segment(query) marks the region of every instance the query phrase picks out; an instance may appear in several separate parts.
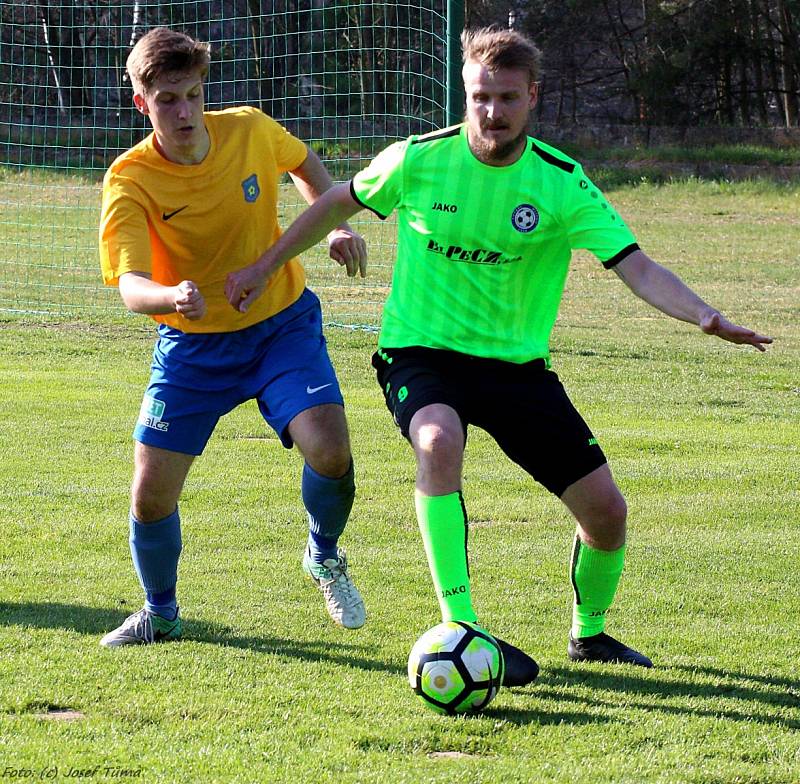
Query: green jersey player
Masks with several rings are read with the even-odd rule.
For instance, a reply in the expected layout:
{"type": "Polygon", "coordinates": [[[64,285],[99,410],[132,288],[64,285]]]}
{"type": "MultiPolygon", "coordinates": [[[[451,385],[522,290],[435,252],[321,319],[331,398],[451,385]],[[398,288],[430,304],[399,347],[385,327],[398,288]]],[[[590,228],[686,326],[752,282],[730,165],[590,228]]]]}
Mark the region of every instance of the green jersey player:
{"type": "MultiPolygon", "coordinates": [[[[567,648],[570,659],[652,665],[650,659],[605,633],[605,623],[624,564],[627,508],[596,438],[571,403],[551,366],[548,342],[556,318],[573,249],[588,249],[645,301],[670,316],[698,325],[703,332],[762,350],[772,339],[733,324],[639,248],[633,233],[573,159],[527,134],[528,121],[538,97],[538,51],[533,43],[515,31],[486,29],[463,34],[466,111],[464,124],[390,145],[350,182],[330,189],[253,265],[228,275],[226,293],[232,305],[246,310],[280,266],[363,206],[384,217],[397,212],[398,246],[391,292],[385,306],[378,348],[372,360],[389,409],[414,450],[417,466],[415,501],[418,520],[443,619],[475,621],[467,564],[467,519],[461,485],[464,448],[470,424],[488,431],[511,459],[563,501],[578,522],[570,569],[575,598],[567,648]]],[[[539,669],[531,657],[500,640],[506,660],[505,685],[523,685],[535,679],[539,669]]],[[[363,264],[342,260],[350,275],[367,272],[363,264]]]]}

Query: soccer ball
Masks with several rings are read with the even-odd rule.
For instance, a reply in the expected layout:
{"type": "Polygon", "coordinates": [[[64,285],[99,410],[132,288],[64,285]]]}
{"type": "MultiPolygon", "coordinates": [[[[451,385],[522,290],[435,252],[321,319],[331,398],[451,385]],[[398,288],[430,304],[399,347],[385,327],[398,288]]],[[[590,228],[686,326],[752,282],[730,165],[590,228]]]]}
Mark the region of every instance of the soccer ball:
{"type": "Polygon", "coordinates": [[[491,635],[476,624],[462,621],[448,621],[431,628],[418,639],[410,653],[408,663],[409,684],[426,706],[438,713],[452,714],[479,711],[486,707],[498,693],[503,679],[504,667],[503,655],[498,643],[491,635]]]}

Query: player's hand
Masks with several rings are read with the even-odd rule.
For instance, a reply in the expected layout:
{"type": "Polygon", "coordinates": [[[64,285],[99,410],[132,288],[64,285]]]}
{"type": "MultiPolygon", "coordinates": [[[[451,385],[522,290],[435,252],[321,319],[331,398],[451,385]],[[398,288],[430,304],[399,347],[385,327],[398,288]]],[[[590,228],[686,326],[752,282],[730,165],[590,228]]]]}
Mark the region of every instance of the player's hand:
{"type": "Polygon", "coordinates": [[[199,320],[206,314],[206,304],[203,296],[196,284],[192,281],[186,280],[174,287],[174,306],[176,312],[191,320],[199,320]]]}
{"type": "Polygon", "coordinates": [[[243,313],[247,311],[252,303],[262,294],[266,286],[267,279],[255,264],[227,274],[225,286],[225,296],[233,308],[243,313]]]}
{"type": "Polygon", "coordinates": [[[772,338],[760,335],[749,329],[732,323],[716,311],[710,311],[701,317],[700,326],[703,332],[737,344],[749,344],[762,352],[766,350],[765,345],[773,342],[772,338]]]}
{"type": "Polygon", "coordinates": [[[358,271],[362,278],[366,277],[367,257],[366,244],[362,236],[355,232],[342,229],[335,229],[327,235],[330,257],[341,265],[345,266],[349,277],[354,277],[358,271]]]}

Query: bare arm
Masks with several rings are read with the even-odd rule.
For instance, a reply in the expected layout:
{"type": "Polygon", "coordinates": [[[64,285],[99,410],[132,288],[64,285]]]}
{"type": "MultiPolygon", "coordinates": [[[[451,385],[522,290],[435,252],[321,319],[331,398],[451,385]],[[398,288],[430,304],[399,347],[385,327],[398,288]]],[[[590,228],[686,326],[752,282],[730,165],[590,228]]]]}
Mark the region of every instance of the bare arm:
{"type": "Polygon", "coordinates": [[[704,332],[734,343],[751,345],[761,351],[765,351],[765,345],[773,342],[771,338],[760,335],[751,330],[732,323],[719,312],[705,302],[676,275],[650,258],[640,249],[629,255],[613,268],[616,273],[635,294],[652,306],[671,317],[697,325],[704,332]]]}
{"type": "MultiPolygon", "coordinates": [[[[366,256],[366,245],[362,237],[344,221],[327,234],[330,258],[349,268],[354,265],[362,268],[362,278],[365,274],[366,256]]],[[[309,147],[307,156],[303,163],[289,173],[296,187],[307,203],[311,205],[325,192],[334,185],[327,170],[317,155],[309,147]]]]}
{"type": "Polygon", "coordinates": [[[152,280],[149,274],[138,272],[128,272],[119,277],[119,291],[125,306],[133,312],[152,315],[166,314],[176,312],[191,320],[197,320],[205,316],[206,306],[204,298],[193,281],[183,281],[175,286],[166,286],[152,280]]]}
{"type": "Polygon", "coordinates": [[[289,174],[298,190],[309,205],[313,204],[322,194],[333,186],[333,182],[326,168],[314,151],[308,148],[307,157],[300,166],[289,172],[289,174]]]}
{"type": "MultiPolygon", "coordinates": [[[[280,266],[321,240],[335,227],[341,224],[363,207],[350,195],[349,183],[342,183],[329,189],[295,220],[283,235],[251,265],[235,272],[228,274],[225,287],[225,293],[228,300],[235,309],[245,312],[253,301],[263,292],[267,280],[280,266]]],[[[353,277],[358,269],[363,277],[366,273],[366,258],[339,261],[346,266],[348,275],[353,277]]]]}

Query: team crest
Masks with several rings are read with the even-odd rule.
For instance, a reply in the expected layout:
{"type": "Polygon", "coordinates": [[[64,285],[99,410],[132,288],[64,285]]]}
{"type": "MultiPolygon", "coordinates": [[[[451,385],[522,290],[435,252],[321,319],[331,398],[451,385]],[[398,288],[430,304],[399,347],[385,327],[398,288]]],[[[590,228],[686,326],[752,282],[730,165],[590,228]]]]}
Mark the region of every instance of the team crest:
{"type": "Polygon", "coordinates": [[[256,174],[252,174],[241,183],[243,190],[245,201],[250,203],[255,202],[260,194],[260,189],[258,183],[256,174]]]}
{"type": "Polygon", "coordinates": [[[516,230],[522,233],[528,233],[534,230],[539,222],[539,215],[538,211],[533,205],[527,204],[521,204],[515,208],[512,214],[511,219],[513,225],[516,230]]]}

